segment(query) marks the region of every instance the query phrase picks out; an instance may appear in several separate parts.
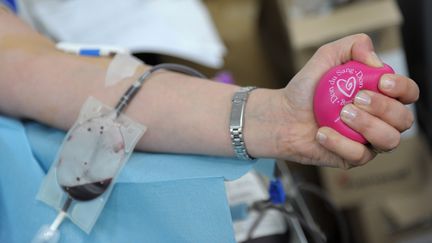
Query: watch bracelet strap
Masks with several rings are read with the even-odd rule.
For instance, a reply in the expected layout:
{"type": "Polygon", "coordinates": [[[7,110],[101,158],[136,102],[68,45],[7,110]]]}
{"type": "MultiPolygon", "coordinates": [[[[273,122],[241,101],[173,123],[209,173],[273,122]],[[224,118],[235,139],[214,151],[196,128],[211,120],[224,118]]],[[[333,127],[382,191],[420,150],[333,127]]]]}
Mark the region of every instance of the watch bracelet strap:
{"type": "Polygon", "coordinates": [[[250,86],[248,87],[242,87],[233,95],[232,102],[230,121],[230,135],[233,148],[237,158],[243,160],[254,160],[255,158],[249,155],[247,151],[246,145],[244,141],[243,127],[244,123],[244,114],[247,100],[250,92],[258,87],[250,86]]]}

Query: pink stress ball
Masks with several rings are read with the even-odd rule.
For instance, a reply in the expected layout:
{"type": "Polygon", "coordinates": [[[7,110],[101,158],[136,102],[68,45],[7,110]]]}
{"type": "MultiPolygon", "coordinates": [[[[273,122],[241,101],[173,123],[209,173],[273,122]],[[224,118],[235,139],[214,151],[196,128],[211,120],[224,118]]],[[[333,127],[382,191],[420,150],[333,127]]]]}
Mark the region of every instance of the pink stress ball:
{"type": "Polygon", "coordinates": [[[355,141],[365,144],[367,143],[366,139],[359,133],[350,128],[341,120],[340,115],[342,109],[345,105],[353,102],[356,95],[359,91],[364,89],[379,92],[378,87],[378,83],[382,75],[388,73],[394,73],[393,69],[387,65],[379,68],[371,67],[356,61],[349,61],[349,62],[335,67],[329,70],[320,80],[317,86],[314,98],[314,111],[317,122],[320,127],[325,126],[333,128],[341,134],[355,141]]]}

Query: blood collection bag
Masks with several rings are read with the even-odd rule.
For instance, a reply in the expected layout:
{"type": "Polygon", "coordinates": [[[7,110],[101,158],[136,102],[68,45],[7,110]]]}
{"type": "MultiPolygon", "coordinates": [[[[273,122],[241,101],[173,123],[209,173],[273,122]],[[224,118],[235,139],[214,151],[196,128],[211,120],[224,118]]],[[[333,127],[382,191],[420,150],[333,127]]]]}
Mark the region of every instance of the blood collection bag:
{"type": "Polygon", "coordinates": [[[47,174],[36,198],[61,211],[68,200],[73,200],[67,210],[67,217],[84,231],[89,233],[100,214],[110,194],[116,178],[133,151],[135,146],[147,128],[122,114],[117,117],[114,109],[102,103],[91,96],[86,102],[81,110],[79,118],[66,135],[55,160],[47,174]]]}
{"type": "Polygon", "coordinates": [[[120,169],[125,155],[125,143],[120,128],[121,125],[114,120],[109,114],[104,116],[90,119],[71,130],[63,145],[56,168],[56,174],[57,180],[62,189],[74,200],[83,201],[88,201],[96,198],[105,192],[115,176],[120,169]]]}
{"type": "Polygon", "coordinates": [[[145,132],[146,127],[132,120],[122,113],[141,87],[144,82],[152,73],[162,69],[175,71],[203,78],[202,74],[188,67],[176,64],[159,64],[146,71],[127,89],[114,108],[109,107],[92,97],[88,99],[82,108],[78,119],[66,135],[55,160],[46,176],[38,193],[37,198],[58,210],[58,215],[50,226],[43,225],[34,238],[37,243],[57,242],[59,238],[58,228],[63,221],[67,217],[84,231],[90,233],[104,206],[110,194],[113,184],[121,169],[132,153],[138,141],[145,132]]]}

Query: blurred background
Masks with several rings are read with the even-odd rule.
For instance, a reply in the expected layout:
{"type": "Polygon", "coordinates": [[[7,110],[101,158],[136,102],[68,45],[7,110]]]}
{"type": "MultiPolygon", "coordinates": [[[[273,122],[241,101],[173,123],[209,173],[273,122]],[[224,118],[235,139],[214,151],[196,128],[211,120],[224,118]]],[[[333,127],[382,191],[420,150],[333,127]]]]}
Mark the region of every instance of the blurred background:
{"type": "Polygon", "coordinates": [[[404,133],[400,147],[391,153],[383,154],[365,166],[349,170],[304,166],[288,161],[278,161],[275,167],[250,172],[240,179],[226,184],[237,241],[250,243],[305,242],[324,242],[320,237],[324,234],[327,242],[376,243],[396,242],[401,243],[432,243],[432,160],[430,156],[432,137],[431,119],[432,111],[432,89],[428,81],[432,78],[432,0],[253,0],[111,1],[109,7],[104,0],[44,1],[28,6],[29,12],[23,6],[21,15],[37,28],[57,41],[116,44],[126,46],[147,63],[176,62],[192,66],[218,81],[246,86],[251,85],[266,88],[284,88],[295,74],[321,45],[351,34],[366,33],[372,38],[378,55],[398,73],[409,76],[417,82],[421,91],[420,99],[412,109],[416,114],[417,120],[413,128],[404,133]],[[274,210],[266,204],[269,197],[273,199],[283,198],[286,193],[288,211],[274,210]],[[276,177],[283,179],[284,190],[280,188],[276,177]],[[262,172],[268,170],[267,179],[263,179],[262,172]],[[102,24],[108,18],[113,19],[110,24],[102,24]],[[111,17],[122,14],[122,18],[111,17]],[[130,23],[135,23],[136,28],[131,27],[130,23]],[[138,9],[137,4],[144,6],[138,9]],[[142,11],[132,16],[138,10],[142,11]]]}
{"type": "MultiPolygon", "coordinates": [[[[421,97],[415,107],[411,107],[417,114],[417,123],[413,128],[403,134],[401,145],[395,152],[378,156],[375,160],[363,167],[347,171],[327,168],[319,168],[287,162],[293,181],[312,183],[322,189],[330,198],[339,212],[343,215],[347,227],[338,227],[334,214],[315,196],[303,193],[305,201],[317,223],[328,236],[328,242],[368,242],[372,243],[399,242],[409,243],[432,242],[432,196],[430,144],[432,137],[431,118],[431,88],[429,81],[432,77],[432,1],[424,0],[266,0],[204,0],[221,38],[227,49],[222,70],[228,71],[238,85],[255,85],[260,87],[283,88],[295,74],[321,45],[348,35],[358,33],[366,33],[372,38],[377,52],[381,59],[393,67],[395,71],[413,78],[420,85],[421,97]],[[349,241],[341,237],[342,231],[347,231],[349,241]]],[[[247,242],[296,242],[285,235],[285,238],[258,237],[247,242]]],[[[202,69],[210,75],[214,75],[221,70],[202,69]]],[[[235,221],[235,228],[238,234],[239,226],[235,221]]]]}

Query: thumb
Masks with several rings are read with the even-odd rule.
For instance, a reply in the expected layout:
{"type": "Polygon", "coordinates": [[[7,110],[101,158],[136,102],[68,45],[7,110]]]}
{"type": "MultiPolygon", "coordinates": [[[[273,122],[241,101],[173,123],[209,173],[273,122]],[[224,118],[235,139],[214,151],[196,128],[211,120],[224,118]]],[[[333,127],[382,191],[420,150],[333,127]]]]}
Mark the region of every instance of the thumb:
{"type": "Polygon", "coordinates": [[[379,58],[374,50],[372,41],[368,35],[364,34],[359,34],[347,37],[347,43],[351,42],[351,45],[345,44],[348,49],[350,45],[350,50],[345,50],[346,52],[345,57],[346,61],[351,60],[355,60],[363,63],[369,66],[374,67],[380,67],[384,66],[383,62],[379,58]]]}
{"type": "Polygon", "coordinates": [[[313,58],[320,61],[325,63],[331,67],[339,65],[351,60],[355,60],[357,61],[373,67],[381,67],[384,65],[375,52],[371,38],[365,34],[358,34],[354,35],[351,35],[326,44],[317,50],[313,58]]]}
{"type": "Polygon", "coordinates": [[[378,55],[373,51],[366,56],[364,63],[370,66],[375,67],[382,67],[384,66],[383,62],[379,59],[378,55]]]}
{"type": "Polygon", "coordinates": [[[372,41],[368,35],[364,34],[355,34],[326,44],[318,49],[317,51],[307,63],[300,72],[300,74],[305,75],[315,80],[317,80],[332,67],[345,63],[351,60],[355,60],[357,61],[373,67],[382,67],[384,65],[375,52],[372,41]]]}

